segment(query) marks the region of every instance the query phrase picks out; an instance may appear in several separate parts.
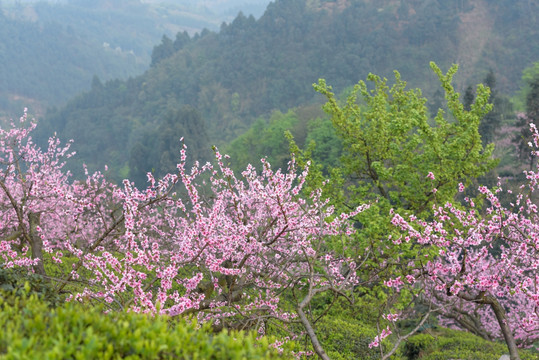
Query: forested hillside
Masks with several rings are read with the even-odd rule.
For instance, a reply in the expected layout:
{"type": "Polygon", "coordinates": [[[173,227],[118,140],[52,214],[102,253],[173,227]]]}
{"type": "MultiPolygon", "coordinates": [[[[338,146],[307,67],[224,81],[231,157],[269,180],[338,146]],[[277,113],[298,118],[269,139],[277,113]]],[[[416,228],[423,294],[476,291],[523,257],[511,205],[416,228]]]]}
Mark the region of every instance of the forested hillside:
{"type": "Polygon", "coordinates": [[[260,19],[239,14],[233,22],[222,26],[218,33],[206,31],[194,36],[179,32],[175,39],[165,39],[154,49],[151,68],[141,76],[125,81],[113,81],[105,84],[95,81],[91,91],[74,99],[65,107],[48,113],[43,121],[45,132],[57,131],[62,138],[73,138],[79,155],[92,167],[101,167],[106,163],[114,169],[117,179],[127,174],[132,178],[142,179],[145,171],[154,170],[159,174],[169,169],[167,160],[162,160],[164,152],[161,137],[186,138],[193,152],[201,155],[208,151],[210,144],[222,144],[243,133],[257,118],[277,109],[284,112],[291,108],[318,100],[311,86],[319,78],[325,78],[338,93],[362,79],[370,72],[391,78],[393,69],[397,69],[410,86],[422,88],[430,100],[430,106],[434,112],[441,102],[441,94],[427,63],[432,60],[444,69],[453,63],[459,63],[460,69],[456,77],[456,88],[463,91],[467,85],[480,82],[491,69],[496,76],[498,92],[510,93],[518,89],[522,70],[539,57],[539,44],[534,40],[539,34],[537,2],[504,0],[493,3],[481,0],[375,1],[334,1],[278,0],[271,3],[260,19]],[[186,113],[198,115],[184,117],[186,113]],[[166,135],[159,129],[167,129],[166,135]]]}
{"type": "MultiPolygon", "coordinates": [[[[223,20],[232,20],[239,10],[233,10],[238,6],[238,2],[222,2],[211,11],[214,1],[173,3],[169,2],[148,2],[129,0],[71,0],[58,2],[35,1],[31,2],[0,2],[0,116],[18,114],[24,106],[30,106],[34,112],[42,114],[48,106],[62,105],[76,94],[89,89],[93,75],[104,81],[119,78],[123,79],[141,74],[150,66],[152,48],[165,36],[174,38],[176,33],[185,31],[193,35],[205,28],[217,30],[223,20]],[[230,11],[235,11],[234,15],[226,14],[230,11]]],[[[265,1],[245,1],[247,11],[254,10],[259,14],[265,1]]]]}
{"type": "Polygon", "coordinates": [[[13,19],[0,12],[0,115],[14,109],[17,104],[19,109],[23,104],[38,108],[33,111],[38,111],[47,104],[61,104],[74,94],[88,88],[91,78],[95,74],[104,79],[119,77],[123,78],[142,72],[145,66],[137,61],[136,57],[131,54],[104,47],[94,39],[87,38],[57,23],[38,24],[33,22],[13,19]]]}

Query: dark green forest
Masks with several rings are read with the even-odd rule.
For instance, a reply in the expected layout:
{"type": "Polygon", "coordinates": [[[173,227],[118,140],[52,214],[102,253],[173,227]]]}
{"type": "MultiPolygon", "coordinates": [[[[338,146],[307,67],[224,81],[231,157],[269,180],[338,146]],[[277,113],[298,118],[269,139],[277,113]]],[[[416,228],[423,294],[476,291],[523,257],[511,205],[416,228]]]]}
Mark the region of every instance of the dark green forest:
{"type": "Polygon", "coordinates": [[[444,70],[454,63],[460,64],[455,86],[463,93],[467,86],[482,82],[490,71],[495,75],[497,93],[510,95],[519,89],[522,71],[539,58],[539,44],[534,40],[538,34],[536,2],[522,1],[378,1],[331,1],[279,0],[271,3],[260,20],[240,13],[231,23],[222,25],[218,33],[206,30],[192,36],[180,31],[174,39],[166,37],[154,48],[151,68],[142,75],[125,80],[114,80],[103,83],[95,78],[90,91],[74,98],[64,107],[50,110],[40,122],[43,138],[56,131],[61,138],[74,139],[79,156],[93,169],[109,165],[112,177],[118,179],[128,176],[139,182],[145,179],[144,173],[151,170],[160,175],[170,170],[167,152],[174,158],[174,145],[167,139],[185,137],[193,158],[204,159],[213,144],[225,145],[247,131],[251,125],[270,121],[273,110],[286,113],[291,109],[321,102],[321,98],[311,87],[320,78],[325,78],[339,94],[371,73],[392,79],[392,71],[397,69],[412,88],[421,88],[429,101],[429,107],[434,114],[442,103],[442,92],[428,65],[433,60],[444,70]]]}

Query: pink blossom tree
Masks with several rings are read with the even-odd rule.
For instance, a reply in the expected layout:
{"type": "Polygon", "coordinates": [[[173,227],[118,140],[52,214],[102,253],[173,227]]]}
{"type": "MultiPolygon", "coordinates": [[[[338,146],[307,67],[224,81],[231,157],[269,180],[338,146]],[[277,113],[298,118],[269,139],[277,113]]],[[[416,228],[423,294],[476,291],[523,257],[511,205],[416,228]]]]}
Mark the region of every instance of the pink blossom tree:
{"type": "MultiPolygon", "coordinates": [[[[406,219],[395,213],[391,223],[402,231],[402,241],[415,242],[427,251],[437,249],[439,256],[423,261],[419,258],[408,264],[410,269],[409,276],[387,280],[386,286],[397,292],[407,288],[417,299],[429,305],[430,311],[435,311],[442,317],[442,324],[457,326],[490,340],[502,339],[506,342],[512,360],[519,359],[517,347],[531,346],[539,337],[539,215],[534,196],[538,186],[539,174],[538,170],[526,172],[528,181],[514,197],[514,201],[507,207],[502,205],[499,196],[503,191],[500,183],[494,191],[483,186],[478,188],[485,203],[484,207],[477,206],[472,199],[465,198],[464,205],[449,202],[441,206],[433,206],[431,220],[425,221],[411,216],[406,219]]],[[[380,339],[389,335],[395,327],[390,325],[371,345],[379,345],[380,339]]],[[[533,146],[538,149],[539,134],[532,123],[533,146]]],[[[465,189],[460,183],[459,192],[465,189]]],[[[436,174],[429,174],[430,179],[434,178],[436,174]]],[[[403,339],[407,336],[398,336],[403,339]]]]}
{"type": "Polygon", "coordinates": [[[309,169],[298,173],[293,160],[287,172],[275,171],[263,160],[260,174],[251,165],[238,177],[224,164],[222,155],[216,150],[216,164],[195,165],[186,170],[186,150],[184,145],[176,174],[169,174],[158,180],[148,173],[148,187],[141,191],[126,179],[120,187],[112,184],[99,172],[86,177],[86,181],[74,181],[63,169],[64,159],[70,157],[69,146],[61,147],[58,139],[52,137],[45,152],[38,149],[29,136],[36,124],[29,123],[26,114],[7,130],[0,129],[0,260],[3,267],[23,267],[44,277],[60,292],[68,294],[68,300],[99,301],[114,309],[192,317],[212,323],[216,328],[251,328],[263,335],[268,323],[277,323],[295,337],[294,324],[299,324],[310,339],[316,353],[323,359],[329,359],[316,336],[307,308],[313,298],[327,292],[343,295],[359,282],[356,276],[357,261],[329,249],[326,243],[328,237],[348,236],[353,230],[347,220],[367,208],[363,205],[347,214],[336,214],[318,189],[305,199],[300,194],[309,169]]]}

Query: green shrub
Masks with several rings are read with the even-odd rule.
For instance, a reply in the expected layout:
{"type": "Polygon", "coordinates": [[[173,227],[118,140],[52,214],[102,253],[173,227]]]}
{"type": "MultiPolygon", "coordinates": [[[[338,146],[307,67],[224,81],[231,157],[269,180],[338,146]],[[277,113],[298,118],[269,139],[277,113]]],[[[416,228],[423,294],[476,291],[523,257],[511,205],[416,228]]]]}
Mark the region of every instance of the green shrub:
{"type": "Polygon", "coordinates": [[[0,291],[8,292],[18,296],[24,296],[28,293],[34,294],[38,296],[50,306],[56,306],[64,301],[65,297],[59,295],[50,282],[46,281],[42,276],[31,272],[23,268],[4,268],[0,263],[0,291]]]}
{"type": "Polygon", "coordinates": [[[369,348],[369,343],[371,343],[377,334],[376,329],[367,326],[353,319],[346,319],[331,317],[325,317],[316,325],[316,331],[319,338],[330,358],[334,360],[355,359],[372,360],[381,358],[378,348],[369,348]]]}
{"type": "Polygon", "coordinates": [[[34,294],[27,297],[3,292],[0,297],[0,328],[2,332],[0,339],[0,359],[186,359],[208,359],[212,360],[231,359],[274,359],[280,357],[276,351],[269,346],[267,338],[257,341],[254,333],[213,333],[206,327],[199,328],[194,324],[175,320],[173,326],[170,318],[159,316],[155,317],[139,314],[122,312],[106,314],[98,307],[86,307],[77,303],[67,303],[52,309],[34,294]]]}
{"type": "Polygon", "coordinates": [[[418,334],[408,339],[404,345],[404,349],[403,354],[409,359],[417,359],[422,357],[425,351],[431,347],[433,342],[437,341],[432,335],[428,334],[418,334]]]}
{"type": "MultiPolygon", "coordinates": [[[[402,345],[402,353],[407,359],[436,360],[463,359],[461,360],[487,360],[498,359],[504,354],[508,354],[507,346],[503,343],[491,342],[467,332],[454,330],[443,328],[438,328],[427,333],[423,333],[412,336],[402,345]]],[[[520,355],[522,360],[533,360],[538,358],[538,354],[528,350],[521,350],[520,355]]]]}

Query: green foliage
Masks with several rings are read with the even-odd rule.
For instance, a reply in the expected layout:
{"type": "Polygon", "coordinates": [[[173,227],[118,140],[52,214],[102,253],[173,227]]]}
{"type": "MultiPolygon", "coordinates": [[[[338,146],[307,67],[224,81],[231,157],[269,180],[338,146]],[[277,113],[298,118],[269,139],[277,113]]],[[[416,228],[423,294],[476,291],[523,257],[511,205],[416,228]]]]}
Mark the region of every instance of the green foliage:
{"type": "MultiPolygon", "coordinates": [[[[513,110],[512,105],[508,97],[500,93],[497,88],[497,81],[493,70],[490,70],[483,80],[483,84],[489,88],[490,93],[488,102],[492,104],[492,110],[482,117],[478,129],[484,147],[491,143],[497,144],[493,156],[500,160],[499,166],[488,173],[477,178],[473,186],[469,186],[466,191],[466,196],[473,197],[477,195],[477,186],[482,185],[492,187],[496,186],[499,176],[504,176],[505,174],[512,175],[521,172],[514,167],[516,163],[513,156],[508,156],[508,153],[512,153],[514,147],[501,144],[498,142],[505,139],[507,135],[501,133],[508,130],[503,129],[503,126],[512,125],[515,116],[513,110]],[[510,171],[504,170],[499,171],[503,164],[509,162],[514,166],[513,167],[510,171]]],[[[469,111],[475,99],[475,92],[472,86],[468,86],[463,97],[463,101],[464,109],[469,111]]]]}
{"type": "Polygon", "coordinates": [[[416,359],[423,355],[423,354],[436,340],[432,335],[426,334],[419,334],[412,337],[405,343],[404,348],[404,355],[409,359],[416,359]]]}
{"type": "MultiPolygon", "coordinates": [[[[478,129],[484,146],[495,141],[498,133],[502,125],[512,122],[514,115],[511,103],[507,97],[500,94],[499,93],[496,87],[497,83],[495,74],[491,69],[484,79],[482,83],[490,89],[489,103],[493,104],[492,110],[482,118],[478,129]]],[[[465,110],[469,111],[475,99],[475,95],[471,86],[468,86],[464,95],[463,102],[465,110]]]]}
{"type": "Polygon", "coordinates": [[[167,173],[174,173],[180,158],[181,145],[180,140],[185,134],[190,134],[189,138],[184,138],[184,142],[188,146],[190,159],[205,162],[209,157],[209,150],[200,145],[207,143],[207,136],[205,123],[197,110],[190,106],[184,105],[180,109],[170,106],[153,129],[147,129],[147,133],[137,139],[130,153],[128,162],[129,170],[129,178],[138,185],[145,184],[147,180],[146,173],[152,171],[156,177],[160,177],[167,173]]]}
{"type": "Polygon", "coordinates": [[[483,117],[480,123],[479,129],[484,146],[494,141],[501,126],[513,119],[514,115],[511,103],[508,98],[499,94],[496,88],[496,78],[492,70],[490,70],[483,82],[491,91],[489,102],[493,104],[493,109],[483,117]]]}
{"type": "Polygon", "coordinates": [[[529,79],[528,90],[526,97],[526,111],[523,115],[521,112],[517,118],[516,127],[518,128],[518,132],[512,141],[517,144],[518,152],[518,159],[526,161],[529,165],[529,170],[532,170],[534,165],[536,156],[531,150],[529,143],[533,141],[533,136],[530,130],[530,124],[537,124],[539,119],[539,74],[536,74],[534,78],[529,79]]]}
{"type": "MultiPolygon", "coordinates": [[[[321,318],[315,325],[316,333],[318,337],[331,359],[380,359],[380,348],[369,348],[369,345],[379,333],[377,326],[377,322],[378,304],[375,296],[368,295],[356,297],[353,304],[342,298],[328,296],[322,301],[317,301],[312,304],[312,315],[314,319],[323,314],[328,314],[321,318]]],[[[382,346],[386,352],[393,347],[389,338],[382,341],[382,346]]],[[[399,359],[399,356],[392,356],[393,360],[399,359]]]]}
{"type": "MultiPolygon", "coordinates": [[[[491,342],[466,332],[441,328],[437,328],[431,332],[418,334],[411,337],[402,345],[402,353],[407,359],[436,360],[448,360],[452,359],[473,360],[487,360],[498,359],[504,354],[509,353],[505,344],[491,342]]],[[[521,350],[520,353],[521,359],[526,360],[536,359],[538,354],[531,351],[521,350]]]]}
{"type": "MultiPolygon", "coordinates": [[[[467,111],[460,101],[460,97],[451,84],[457,69],[455,65],[445,74],[432,62],[431,67],[439,79],[445,94],[447,112],[440,109],[434,119],[430,118],[425,99],[419,90],[408,90],[399,73],[395,71],[395,84],[389,87],[386,80],[372,74],[367,78],[370,84],[360,81],[343,101],[339,101],[323,79],[313,87],[327,98],[324,108],[330,116],[337,135],[343,143],[341,164],[330,170],[330,181],[326,182],[322,166],[315,162],[307,180],[307,191],[322,186],[332,204],[344,211],[366,202],[372,206],[355,217],[357,233],[348,239],[339,239],[328,245],[334,249],[364,259],[358,274],[365,284],[357,287],[354,295],[364,303],[370,303],[373,307],[371,314],[375,322],[393,307],[399,312],[414,310],[413,298],[409,292],[403,290],[397,295],[382,286],[382,280],[408,274],[408,260],[422,262],[437,254],[437,249],[418,246],[399,237],[391,224],[392,210],[401,215],[427,216],[433,205],[455,200],[460,182],[467,184],[492,169],[497,163],[492,157],[493,145],[483,146],[478,130],[481,119],[492,109],[488,101],[490,92],[484,85],[478,85],[476,98],[467,111]],[[428,178],[431,171],[435,179],[428,178]],[[391,264],[382,268],[379,264],[391,264]]],[[[291,151],[297,154],[300,165],[313,160],[313,147],[307,147],[303,152],[295,142],[291,140],[291,151]]]]}
{"type": "MultiPolygon", "coordinates": [[[[387,235],[389,209],[393,208],[418,214],[428,210],[434,202],[442,203],[452,199],[456,195],[458,182],[467,183],[493,168],[496,163],[491,157],[493,149],[492,144],[483,149],[478,131],[479,124],[493,106],[488,104],[489,92],[483,85],[478,85],[478,99],[469,101],[469,110],[465,110],[451,84],[452,79],[457,70],[453,66],[445,76],[435,65],[431,65],[441,82],[446,95],[448,114],[440,110],[434,120],[430,120],[425,101],[419,90],[406,90],[406,84],[396,72],[396,83],[390,89],[385,80],[372,74],[368,78],[375,88],[370,90],[365,82],[361,82],[352,89],[342,105],[322,79],[314,88],[327,97],[328,101],[324,108],[331,117],[333,128],[322,118],[310,123],[305,143],[310,145],[303,151],[293,142],[290,151],[299,155],[300,166],[311,158],[317,165],[311,171],[308,191],[322,185],[326,174],[333,173],[332,182],[326,188],[333,202],[349,208],[365,201],[377,201],[376,206],[359,216],[364,238],[376,239],[387,235]],[[436,180],[427,180],[429,171],[435,174],[436,180]],[[343,155],[341,167],[337,159],[342,150],[343,155]]],[[[256,138],[263,128],[252,128],[249,133],[252,140],[256,138]]],[[[255,154],[257,150],[253,147],[248,150],[243,148],[239,153],[255,154]]]]}
{"type": "Polygon", "coordinates": [[[173,42],[167,35],[163,35],[160,45],[155,46],[152,52],[152,57],[151,66],[155,66],[156,64],[164,59],[169,57],[173,55],[175,51],[173,42]]]}
{"type": "Polygon", "coordinates": [[[445,92],[449,114],[440,109],[432,124],[429,118],[426,103],[419,90],[405,90],[406,83],[401,80],[399,72],[395,72],[395,83],[390,89],[385,80],[370,74],[368,80],[375,86],[371,91],[363,80],[356,86],[343,105],[339,104],[330,87],[322,80],[315,86],[316,90],[326,96],[328,101],[324,108],[330,114],[338,136],[342,139],[344,148],[342,171],[352,181],[348,187],[350,202],[378,201],[381,206],[387,205],[400,210],[409,210],[420,216],[436,201],[442,203],[452,199],[456,195],[458,182],[469,183],[471,179],[483,174],[494,167],[496,163],[491,157],[493,149],[492,144],[483,149],[478,131],[479,122],[491,110],[492,105],[488,104],[489,90],[479,84],[477,98],[467,112],[459,100],[460,95],[453,88],[451,81],[457,70],[455,65],[444,75],[438,67],[431,62],[432,69],[438,76],[445,92]],[[433,181],[426,177],[431,171],[436,176],[433,181]]]}
{"type": "Polygon", "coordinates": [[[249,164],[256,166],[260,163],[260,158],[266,158],[273,167],[286,169],[291,158],[289,143],[285,134],[289,133],[299,144],[309,144],[313,149],[313,157],[317,163],[322,165],[324,169],[328,169],[339,162],[342,146],[329,119],[325,116],[318,105],[310,105],[292,109],[284,114],[279,111],[274,111],[268,119],[261,117],[243,134],[237,137],[224,148],[224,153],[230,155],[230,161],[234,170],[241,172],[249,164]]]}
{"type": "Polygon", "coordinates": [[[378,348],[369,348],[369,345],[377,334],[376,328],[366,326],[359,322],[352,319],[344,319],[337,317],[324,317],[317,325],[316,331],[319,339],[325,347],[325,349],[330,358],[335,360],[354,359],[376,360],[380,357],[378,348]]]}
{"type": "Polygon", "coordinates": [[[266,338],[255,342],[255,333],[229,332],[213,333],[205,326],[200,328],[195,324],[160,316],[154,317],[132,313],[118,313],[104,314],[102,309],[94,307],[89,308],[79,304],[68,303],[52,310],[35,296],[23,297],[3,293],[0,297],[0,325],[2,332],[0,339],[0,359],[38,358],[57,359],[89,359],[93,358],[106,359],[212,359],[216,360],[233,359],[272,359],[280,357],[276,351],[270,348],[266,338]]]}
{"type": "MultiPolygon", "coordinates": [[[[305,143],[312,149],[312,158],[316,163],[321,165],[326,174],[333,168],[339,165],[343,147],[341,138],[337,136],[336,131],[331,122],[328,118],[318,118],[309,123],[309,131],[307,135],[305,143]]],[[[295,135],[293,139],[298,139],[295,135]]]]}
{"type": "Polygon", "coordinates": [[[246,164],[251,164],[256,167],[259,166],[261,158],[266,157],[270,164],[275,168],[279,168],[286,169],[291,156],[288,152],[288,143],[284,135],[284,131],[294,128],[298,122],[298,118],[293,110],[289,110],[285,115],[277,111],[273,112],[267,123],[263,118],[259,118],[248,131],[241,135],[229,144],[225,151],[230,156],[234,164],[238,164],[233,168],[240,171],[245,168],[246,164]]]}
{"type": "Polygon", "coordinates": [[[535,75],[537,76],[531,80],[530,84],[530,91],[527,96],[526,101],[526,113],[532,122],[537,123],[539,120],[539,75],[535,75]]]}
{"type": "Polygon", "coordinates": [[[13,296],[26,296],[28,293],[36,295],[50,306],[57,306],[65,299],[53,289],[53,285],[41,276],[22,268],[8,268],[0,267],[0,291],[13,294],[13,296]]]}
{"type": "Polygon", "coordinates": [[[520,89],[517,93],[512,99],[512,102],[516,110],[525,111],[526,107],[527,97],[530,91],[530,85],[535,78],[539,76],[539,62],[534,62],[532,65],[527,67],[522,71],[522,75],[520,83],[520,89]]]}
{"type": "MultiPolygon", "coordinates": [[[[369,348],[369,345],[378,333],[375,316],[377,304],[371,299],[357,298],[353,305],[343,298],[327,293],[314,300],[309,308],[309,316],[312,322],[316,334],[324,349],[332,360],[357,359],[380,359],[379,348],[369,348]]],[[[312,346],[306,334],[289,345],[295,351],[312,351],[312,346]]],[[[280,326],[269,325],[266,333],[281,337],[290,335],[280,326]]],[[[388,350],[392,346],[388,338],[383,341],[384,350],[388,350]]],[[[281,306],[287,303],[287,298],[281,298],[281,306]]],[[[290,330],[296,324],[290,324],[286,326],[290,330]]],[[[401,358],[394,355],[393,360],[397,360],[401,358]]]]}

